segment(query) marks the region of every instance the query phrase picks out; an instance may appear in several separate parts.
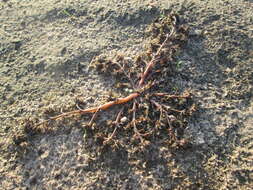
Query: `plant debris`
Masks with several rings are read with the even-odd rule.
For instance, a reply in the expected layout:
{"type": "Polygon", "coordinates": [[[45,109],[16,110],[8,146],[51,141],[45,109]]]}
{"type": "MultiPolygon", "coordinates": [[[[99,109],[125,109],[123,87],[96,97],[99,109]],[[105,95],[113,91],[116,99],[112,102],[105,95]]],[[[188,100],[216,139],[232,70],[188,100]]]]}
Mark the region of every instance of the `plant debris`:
{"type": "MultiPolygon", "coordinates": [[[[150,40],[150,42],[145,52],[133,57],[126,57],[121,54],[117,54],[113,57],[99,56],[91,62],[90,67],[95,70],[100,74],[112,77],[117,81],[116,85],[122,96],[96,107],[91,108],[74,110],[57,115],[51,116],[46,120],[38,122],[38,118],[34,119],[30,119],[24,122],[25,127],[25,131],[45,132],[53,128],[54,124],[63,125],[63,120],[70,117],[91,114],[91,119],[84,125],[87,130],[92,132],[93,136],[100,145],[109,145],[113,147],[123,146],[128,143],[144,147],[154,141],[159,141],[170,145],[183,146],[187,140],[183,138],[184,129],[187,124],[187,118],[196,110],[189,91],[181,92],[181,94],[175,90],[169,80],[173,75],[173,66],[172,62],[179,51],[187,41],[188,35],[188,28],[180,23],[178,15],[172,14],[165,17],[156,19],[147,30],[150,40]],[[98,116],[106,111],[115,105],[114,111],[116,111],[114,119],[105,122],[100,120],[98,116]]],[[[55,114],[51,109],[49,115],[55,114]]]]}

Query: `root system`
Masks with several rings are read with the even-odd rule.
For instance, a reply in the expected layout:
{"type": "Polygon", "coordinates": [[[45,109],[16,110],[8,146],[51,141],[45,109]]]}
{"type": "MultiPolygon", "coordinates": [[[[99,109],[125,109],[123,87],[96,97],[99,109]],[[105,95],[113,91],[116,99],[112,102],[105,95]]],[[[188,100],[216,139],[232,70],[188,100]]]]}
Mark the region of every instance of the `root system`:
{"type": "MultiPolygon", "coordinates": [[[[173,61],[177,54],[187,41],[188,35],[188,28],[180,23],[178,15],[173,14],[161,18],[157,18],[150,26],[147,31],[147,35],[149,35],[150,42],[146,50],[141,54],[130,57],[126,57],[122,54],[118,54],[112,57],[99,56],[91,62],[90,67],[95,70],[100,74],[113,77],[116,81],[118,87],[127,86],[129,94],[121,88],[117,90],[122,92],[122,96],[99,106],[91,108],[74,110],[60,114],[39,122],[32,120],[25,121],[25,130],[44,132],[51,128],[52,122],[69,118],[74,115],[84,115],[91,114],[91,120],[82,126],[88,129],[92,129],[94,137],[101,145],[122,146],[126,143],[131,143],[142,147],[147,145],[154,140],[178,146],[182,145],[185,140],[183,136],[184,129],[187,124],[187,119],[195,109],[190,92],[181,90],[177,91],[173,90],[173,85],[170,80],[173,76],[173,61]],[[115,106],[115,121],[111,120],[107,121],[106,124],[101,122],[98,115],[105,112],[115,106]]],[[[56,124],[60,126],[61,122],[56,124]]]]}

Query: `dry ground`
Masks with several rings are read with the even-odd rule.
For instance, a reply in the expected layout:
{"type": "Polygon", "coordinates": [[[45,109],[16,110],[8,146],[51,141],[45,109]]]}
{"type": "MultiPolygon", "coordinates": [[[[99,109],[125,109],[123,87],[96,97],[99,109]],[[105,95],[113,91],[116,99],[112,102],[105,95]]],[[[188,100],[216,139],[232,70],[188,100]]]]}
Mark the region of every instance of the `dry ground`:
{"type": "Polygon", "coordinates": [[[198,0],[180,1],[174,0],[142,1],[130,0],[126,1],[88,0],[40,0],[2,0],[0,4],[0,118],[0,189],[251,189],[253,177],[253,95],[253,71],[253,2],[249,0],[198,0]],[[31,136],[29,140],[31,144],[28,150],[24,151],[13,142],[13,136],[19,129],[18,121],[26,117],[41,117],[41,111],[47,107],[62,107],[65,111],[75,104],[77,98],[87,100],[87,106],[98,104],[114,86],[110,80],[106,81],[100,76],[88,69],[88,65],[93,57],[103,53],[108,54],[113,51],[127,52],[133,54],[140,52],[145,42],[145,28],[160,14],[174,11],[191,27],[189,42],[177,59],[177,70],[170,82],[178,89],[191,89],[198,109],[189,121],[184,135],[191,140],[191,148],[176,150],[154,144],[141,154],[133,155],[125,149],[97,152],[100,145],[94,144],[93,137],[85,137],[83,128],[70,123],[55,133],[31,136]]]}

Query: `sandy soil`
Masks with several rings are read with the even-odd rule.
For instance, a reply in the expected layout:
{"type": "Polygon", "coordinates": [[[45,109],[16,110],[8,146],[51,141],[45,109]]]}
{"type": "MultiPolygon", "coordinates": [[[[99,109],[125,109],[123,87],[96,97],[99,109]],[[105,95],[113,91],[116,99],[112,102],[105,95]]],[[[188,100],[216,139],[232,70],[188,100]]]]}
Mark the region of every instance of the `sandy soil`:
{"type": "Polygon", "coordinates": [[[198,0],[180,1],[174,0],[142,1],[130,0],[126,1],[88,0],[84,1],[70,0],[25,0],[1,0],[0,5],[0,138],[0,189],[251,189],[253,177],[253,95],[253,50],[253,2],[249,0],[198,0]],[[99,145],[95,144],[92,137],[85,137],[85,132],[81,127],[69,122],[62,129],[53,133],[41,134],[32,134],[29,138],[29,149],[23,149],[13,136],[20,131],[20,122],[25,118],[33,117],[42,118],[44,109],[54,107],[66,111],[74,107],[78,98],[85,102],[87,107],[100,103],[114,87],[110,80],[106,80],[95,72],[89,70],[88,66],[93,57],[102,54],[109,54],[114,51],[136,54],[142,50],[145,43],[145,29],[153,20],[164,12],[177,12],[184,22],[190,26],[190,35],[188,43],[178,57],[177,71],[171,82],[177,89],[191,89],[198,111],[189,119],[185,135],[191,142],[191,146],[185,149],[172,150],[168,147],[153,145],[146,151],[133,157],[127,150],[110,150],[99,152],[99,145]]]}

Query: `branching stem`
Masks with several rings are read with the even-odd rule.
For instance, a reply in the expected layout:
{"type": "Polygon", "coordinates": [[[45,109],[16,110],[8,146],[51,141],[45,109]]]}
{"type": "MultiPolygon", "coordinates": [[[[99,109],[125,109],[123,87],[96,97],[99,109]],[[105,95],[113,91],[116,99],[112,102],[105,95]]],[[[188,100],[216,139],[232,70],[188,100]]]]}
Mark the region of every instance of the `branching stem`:
{"type": "Polygon", "coordinates": [[[118,114],[115,121],[114,122],[115,126],[114,130],[110,136],[102,143],[105,144],[111,141],[114,136],[116,132],[117,128],[119,128],[119,121],[124,109],[123,107],[118,114]]]}
{"type": "Polygon", "coordinates": [[[140,88],[143,85],[146,78],[151,70],[157,62],[159,59],[158,57],[161,51],[164,47],[169,39],[173,34],[175,30],[173,26],[171,33],[166,35],[166,38],[159,48],[156,53],[151,60],[147,65],[145,70],[141,76],[141,78],[138,85],[140,88]]]}

